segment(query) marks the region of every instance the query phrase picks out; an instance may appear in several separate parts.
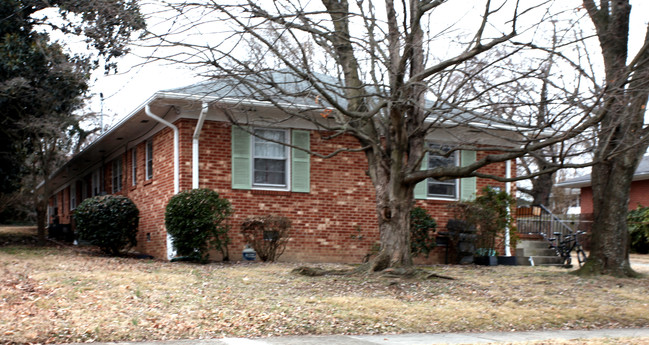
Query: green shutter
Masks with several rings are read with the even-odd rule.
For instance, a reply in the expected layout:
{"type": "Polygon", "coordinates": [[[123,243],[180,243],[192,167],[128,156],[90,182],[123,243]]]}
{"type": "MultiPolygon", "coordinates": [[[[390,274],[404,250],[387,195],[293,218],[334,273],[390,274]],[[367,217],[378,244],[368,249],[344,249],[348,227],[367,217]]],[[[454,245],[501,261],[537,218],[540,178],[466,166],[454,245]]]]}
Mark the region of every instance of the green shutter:
{"type": "Polygon", "coordinates": [[[232,148],[231,152],[232,166],[232,189],[251,189],[251,165],[250,134],[243,130],[233,125],[232,128],[232,148]]]}
{"type": "MultiPolygon", "coordinates": [[[[426,199],[427,197],[427,183],[428,179],[425,179],[415,185],[414,194],[415,199],[426,199]]],[[[421,166],[421,170],[426,170],[428,165],[428,153],[425,153],[421,166]]]]}
{"type": "MultiPolygon", "coordinates": [[[[460,200],[465,201],[471,200],[475,198],[476,194],[476,177],[469,177],[467,178],[462,178],[460,181],[460,200]]],[[[470,165],[476,161],[476,151],[461,151],[461,165],[464,166],[470,165]]]]}
{"type": "MultiPolygon", "coordinates": [[[[292,163],[291,180],[291,188],[293,192],[299,192],[310,193],[310,154],[304,151],[297,149],[292,149],[291,152],[292,163]]],[[[292,145],[308,150],[310,149],[310,138],[309,131],[297,130],[292,130],[292,145]]]]}

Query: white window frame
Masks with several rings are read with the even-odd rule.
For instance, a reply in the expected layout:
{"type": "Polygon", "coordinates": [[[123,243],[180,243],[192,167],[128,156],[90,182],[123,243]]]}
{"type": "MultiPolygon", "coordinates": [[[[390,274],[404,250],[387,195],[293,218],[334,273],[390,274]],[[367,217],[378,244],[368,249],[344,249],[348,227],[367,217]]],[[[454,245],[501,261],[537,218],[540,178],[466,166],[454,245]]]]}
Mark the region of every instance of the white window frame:
{"type": "Polygon", "coordinates": [[[96,169],[96,170],[92,172],[91,181],[92,197],[97,196],[101,194],[102,193],[101,186],[101,176],[100,169],[96,169]]]}
{"type": "Polygon", "coordinates": [[[136,186],[137,184],[137,149],[138,148],[134,147],[131,150],[131,170],[132,186],[136,186]]]}
{"type": "Polygon", "coordinates": [[[70,188],[70,210],[74,210],[75,209],[77,205],[76,190],[76,181],[75,181],[71,183],[70,188]]]}
{"type": "Polygon", "coordinates": [[[88,189],[87,178],[87,174],[86,177],[84,177],[81,183],[81,189],[82,187],[81,194],[81,201],[82,201],[88,198],[88,189]]]}
{"type": "MultiPolygon", "coordinates": [[[[438,181],[433,178],[427,178],[426,181],[426,195],[427,199],[450,200],[459,200],[460,188],[460,179],[454,179],[443,181],[438,181]],[[429,187],[431,184],[448,185],[454,184],[454,196],[445,195],[441,194],[431,194],[429,191],[429,187]]],[[[455,151],[451,154],[454,162],[454,166],[460,166],[460,156],[459,151],[455,151]]],[[[433,153],[429,151],[426,161],[426,165],[428,169],[432,169],[430,162],[431,156],[443,157],[439,155],[433,155],[433,153]]],[[[442,149],[448,145],[433,143],[428,143],[429,148],[438,149],[442,149]]]]}
{"type": "Polygon", "coordinates": [[[269,190],[274,190],[289,191],[291,178],[290,149],[288,145],[290,145],[290,132],[288,129],[266,128],[256,128],[252,131],[256,134],[257,131],[269,131],[284,132],[285,145],[283,145],[284,151],[285,180],[285,184],[280,185],[276,184],[256,183],[255,180],[255,160],[258,158],[278,159],[280,158],[268,157],[258,157],[255,153],[255,143],[258,139],[266,141],[262,138],[255,135],[250,136],[251,143],[250,145],[251,177],[250,175],[252,189],[269,190]]]}
{"type": "Polygon", "coordinates": [[[145,180],[151,180],[153,177],[153,141],[154,140],[150,139],[146,141],[145,148],[145,180]]]}
{"type": "Polygon", "coordinates": [[[121,191],[123,187],[122,178],[123,180],[123,167],[122,158],[121,156],[113,160],[112,165],[112,193],[116,193],[121,191]]]}

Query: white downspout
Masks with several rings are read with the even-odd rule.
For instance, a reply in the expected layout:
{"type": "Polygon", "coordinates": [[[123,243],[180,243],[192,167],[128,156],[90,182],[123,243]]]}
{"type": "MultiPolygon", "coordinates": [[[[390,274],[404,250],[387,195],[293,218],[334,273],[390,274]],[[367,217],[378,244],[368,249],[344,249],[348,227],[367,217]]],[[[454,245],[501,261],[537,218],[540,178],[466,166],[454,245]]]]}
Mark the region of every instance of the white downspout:
{"type": "MultiPolygon", "coordinates": [[[[174,195],[179,193],[179,131],[177,127],[171,123],[152,113],[150,109],[150,105],[148,103],[145,107],[145,111],[146,115],[172,129],[174,134],[174,195]]],[[[175,250],[172,245],[171,236],[167,233],[167,256],[170,261],[175,256],[175,250]]]]}
{"type": "MultiPolygon", "coordinates": [[[[505,232],[505,256],[511,256],[510,235],[510,230],[508,227],[505,232]]],[[[512,167],[511,160],[507,160],[506,163],[506,178],[509,179],[511,178],[511,171],[512,167]]],[[[511,182],[507,181],[509,182],[506,182],[505,187],[506,193],[510,195],[512,189],[511,182]]],[[[507,208],[508,216],[511,214],[511,208],[509,207],[507,208]]]]}
{"type": "Polygon", "coordinates": [[[192,188],[195,189],[199,188],[199,143],[200,133],[202,129],[208,109],[208,103],[204,102],[202,104],[202,109],[193,135],[192,146],[192,188]]]}

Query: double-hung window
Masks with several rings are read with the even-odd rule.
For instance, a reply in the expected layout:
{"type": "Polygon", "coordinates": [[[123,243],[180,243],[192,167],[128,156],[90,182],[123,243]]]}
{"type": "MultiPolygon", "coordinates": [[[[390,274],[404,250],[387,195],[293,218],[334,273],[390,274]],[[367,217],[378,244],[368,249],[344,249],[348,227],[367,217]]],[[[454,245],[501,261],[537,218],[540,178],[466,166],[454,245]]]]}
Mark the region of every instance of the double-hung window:
{"type": "Polygon", "coordinates": [[[145,172],[146,180],[149,180],[153,178],[153,143],[152,139],[151,139],[146,142],[146,155],[145,172]]]}
{"type": "Polygon", "coordinates": [[[131,149],[131,178],[132,184],[130,185],[135,186],[137,183],[137,151],[135,147],[131,149]]]}
{"type": "Polygon", "coordinates": [[[112,167],[112,193],[115,193],[121,191],[122,187],[122,179],[123,175],[122,168],[122,158],[121,156],[113,160],[112,167]]]}
{"type": "Polygon", "coordinates": [[[287,178],[289,173],[287,138],[287,130],[263,129],[256,129],[252,137],[253,143],[252,147],[253,181],[253,186],[260,187],[287,188],[288,184],[287,178]]]}
{"type": "Polygon", "coordinates": [[[81,183],[81,201],[86,200],[84,199],[88,198],[88,182],[87,182],[90,178],[89,176],[85,176],[81,183]]]}
{"type": "MultiPolygon", "coordinates": [[[[457,151],[455,151],[447,156],[446,154],[452,149],[448,146],[430,144],[429,146],[432,151],[428,154],[427,164],[428,169],[434,169],[440,167],[453,166],[457,166],[459,162],[457,151]]],[[[440,181],[430,177],[427,181],[427,196],[434,198],[441,198],[456,199],[458,194],[458,179],[452,179],[440,181]]]]}
{"type": "Polygon", "coordinates": [[[100,169],[97,169],[93,171],[91,179],[92,196],[96,196],[101,195],[102,190],[101,185],[101,173],[100,169]]]}
{"type": "Polygon", "coordinates": [[[293,129],[243,128],[232,126],[232,189],[263,189],[309,193],[310,189],[310,156],[308,152],[310,145],[310,131],[293,129]]]}
{"type": "MultiPolygon", "coordinates": [[[[467,178],[444,180],[439,180],[432,178],[425,179],[416,185],[414,193],[416,199],[433,199],[456,200],[470,200],[474,198],[476,193],[476,177],[465,177],[467,178]]],[[[432,144],[428,144],[429,151],[426,154],[421,168],[427,170],[447,166],[465,166],[471,164],[476,161],[476,152],[468,150],[456,151],[449,153],[452,147],[447,145],[432,144]]]]}
{"type": "Polygon", "coordinates": [[[77,205],[76,190],[76,186],[77,182],[75,180],[70,186],[70,210],[74,210],[75,209],[77,205]]]}

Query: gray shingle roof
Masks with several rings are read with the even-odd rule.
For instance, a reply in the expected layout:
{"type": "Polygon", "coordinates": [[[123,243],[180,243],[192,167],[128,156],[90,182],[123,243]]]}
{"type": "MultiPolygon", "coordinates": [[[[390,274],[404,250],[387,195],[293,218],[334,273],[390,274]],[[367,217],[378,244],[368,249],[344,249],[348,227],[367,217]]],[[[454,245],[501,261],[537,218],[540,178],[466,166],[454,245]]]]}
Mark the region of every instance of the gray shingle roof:
{"type": "MultiPolygon", "coordinates": [[[[217,100],[223,100],[234,102],[256,101],[261,102],[275,102],[281,104],[287,104],[304,107],[323,107],[316,101],[318,94],[309,82],[292,73],[285,71],[271,71],[267,72],[260,72],[254,75],[221,77],[183,87],[160,91],[160,93],[183,95],[194,97],[202,97],[217,100]]],[[[317,75],[314,82],[330,94],[338,95],[336,100],[344,106],[345,102],[341,94],[343,90],[335,79],[327,76],[317,75]]]]}
{"type": "MultiPolygon", "coordinates": [[[[557,187],[570,188],[575,188],[586,187],[591,186],[591,174],[587,174],[582,176],[570,179],[556,184],[557,187]]],[[[644,156],[640,162],[638,167],[635,172],[633,180],[644,180],[649,179],[649,156],[644,156]]]]}
{"type": "MultiPolygon", "coordinates": [[[[283,70],[275,71],[261,72],[255,75],[221,77],[183,87],[160,91],[160,94],[169,94],[197,98],[226,101],[234,103],[261,102],[273,103],[288,106],[324,108],[330,106],[318,91],[313,87],[311,82],[291,72],[283,70]]],[[[464,110],[442,102],[437,104],[429,99],[426,105],[433,115],[431,119],[450,123],[476,125],[487,127],[523,130],[530,126],[498,117],[493,114],[464,110]]],[[[344,87],[338,79],[325,75],[315,74],[310,76],[311,80],[337,103],[344,108],[347,104],[344,87]]],[[[367,93],[375,96],[370,98],[377,103],[386,98],[379,94],[373,86],[367,86],[367,93]]]]}

